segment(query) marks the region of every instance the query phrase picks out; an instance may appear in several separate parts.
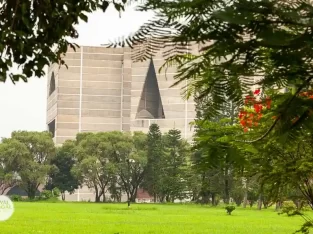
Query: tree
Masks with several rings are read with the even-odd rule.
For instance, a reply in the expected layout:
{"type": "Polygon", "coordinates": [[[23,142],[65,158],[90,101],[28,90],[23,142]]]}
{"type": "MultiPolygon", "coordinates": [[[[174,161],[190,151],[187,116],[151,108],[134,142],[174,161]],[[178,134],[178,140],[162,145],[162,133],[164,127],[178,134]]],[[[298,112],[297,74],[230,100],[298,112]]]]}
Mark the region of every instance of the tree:
{"type": "Polygon", "coordinates": [[[136,132],[132,135],[126,133],[116,132],[112,132],[109,138],[111,144],[116,152],[112,152],[114,156],[111,159],[115,167],[115,171],[118,178],[117,182],[126,193],[129,202],[135,202],[137,191],[143,180],[145,172],[145,168],[147,163],[147,152],[146,148],[147,136],[146,134],[140,132],[136,132]]]}
{"type": "Polygon", "coordinates": [[[199,123],[195,137],[195,143],[194,148],[199,150],[201,157],[197,158],[196,165],[198,167],[202,170],[209,170],[218,169],[214,174],[218,173],[220,178],[223,178],[223,186],[224,188],[222,193],[225,203],[228,204],[230,199],[234,174],[238,172],[240,174],[245,166],[246,160],[245,156],[241,150],[233,144],[231,142],[229,137],[234,135],[242,129],[237,125],[232,125],[232,120],[225,118],[215,122],[205,121],[204,122],[200,120],[196,121],[196,124],[199,123]]]}
{"type": "MultiPolygon", "coordinates": [[[[4,194],[8,189],[13,187],[19,183],[19,179],[17,175],[13,172],[9,170],[9,167],[5,159],[0,157],[0,195],[4,194]]],[[[1,150],[1,145],[0,147],[0,152],[1,150]]],[[[1,156],[1,152],[0,154],[1,156]]]]}
{"type": "Polygon", "coordinates": [[[1,156],[6,155],[7,159],[7,169],[19,176],[21,181],[20,185],[27,192],[29,199],[34,199],[37,190],[40,184],[45,184],[47,175],[51,168],[51,161],[55,154],[55,149],[53,141],[50,132],[35,132],[20,131],[16,132],[13,132],[11,138],[4,139],[0,149],[1,156]]]}
{"type": "Polygon", "coordinates": [[[156,124],[151,124],[149,128],[149,130],[147,138],[147,152],[148,156],[147,161],[147,167],[144,182],[144,186],[147,191],[154,197],[154,202],[156,202],[158,197],[160,194],[160,189],[162,185],[161,182],[161,173],[160,173],[162,168],[161,164],[163,159],[164,153],[164,151],[162,143],[162,135],[160,131],[159,126],[156,124]]]}
{"type": "MultiPolygon", "coordinates": [[[[201,185],[201,177],[197,170],[193,167],[191,162],[188,162],[188,164],[186,172],[186,177],[187,191],[191,201],[195,202],[199,202],[200,197],[201,185]]],[[[190,161],[192,160],[190,159],[189,159],[190,161]]]]}
{"type": "Polygon", "coordinates": [[[72,170],[73,167],[76,162],[75,153],[76,147],[75,142],[71,141],[66,141],[61,147],[57,149],[56,156],[52,159],[51,163],[55,168],[51,171],[50,176],[51,180],[49,184],[49,189],[51,190],[56,187],[60,190],[62,196],[62,200],[65,200],[65,192],[73,193],[80,185],[77,177],[73,175],[72,170]]]}
{"type": "Polygon", "coordinates": [[[146,49],[138,49],[133,56],[134,60],[144,60],[151,57],[161,49],[168,48],[165,53],[166,61],[163,67],[176,66],[178,70],[176,84],[188,80],[189,88],[188,96],[196,95],[198,99],[208,99],[207,106],[206,119],[216,116],[223,110],[225,104],[231,100],[238,108],[244,104],[244,97],[256,84],[263,89],[275,87],[279,90],[286,88],[293,91],[279,95],[281,100],[271,111],[276,114],[277,118],[271,121],[271,126],[266,129],[257,137],[253,141],[262,139],[275,129],[278,134],[286,133],[295,128],[299,129],[303,126],[312,127],[312,109],[313,99],[299,95],[302,91],[311,90],[313,68],[312,63],[313,56],[311,42],[313,38],[311,33],[313,9],[313,2],[304,0],[287,1],[281,0],[273,1],[263,0],[253,1],[249,0],[219,1],[195,0],[188,1],[162,0],[148,0],[141,4],[140,11],[153,10],[157,12],[155,19],[142,26],[136,33],[122,41],[112,44],[111,46],[125,43],[134,46],[144,43],[146,49]],[[192,43],[199,43],[202,48],[199,54],[191,54],[187,47],[192,43]],[[300,118],[296,123],[289,121],[295,118],[300,118]]]}
{"type": "Polygon", "coordinates": [[[186,180],[187,159],[189,151],[189,144],[181,138],[181,131],[176,129],[171,129],[167,134],[163,135],[164,156],[161,163],[162,167],[160,180],[162,185],[161,190],[162,195],[160,200],[163,201],[165,197],[167,202],[173,202],[177,198],[185,198],[187,190],[186,192],[187,187],[186,180]]]}
{"type": "Polygon", "coordinates": [[[69,46],[75,48],[75,44],[69,42],[71,38],[77,38],[78,34],[75,25],[79,23],[79,20],[88,21],[86,13],[90,13],[100,8],[104,13],[110,4],[113,4],[118,11],[123,11],[126,0],[120,2],[101,0],[87,0],[71,1],[58,0],[54,1],[28,0],[7,0],[2,2],[0,16],[1,28],[1,33],[0,52],[2,56],[0,63],[0,81],[4,81],[9,77],[14,83],[20,79],[27,82],[27,78],[34,76],[40,77],[45,74],[44,70],[46,65],[50,65],[51,63],[64,64],[63,58],[69,46]],[[13,64],[22,66],[22,74],[13,73],[10,69],[13,64]]]}
{"type": "Polygon", "coordinates": [[[284,190],[288,187],[294,189],[299,190],[306,199],[311,208],[313,209],[313,197],[311,179],[312,158],[313,150],[312,152],[313,140],[311,133],[308,132],[300,138],[293,141],[293,144],[286,144],[273,138],[269,141],[256,145],[256,147],[259,151],[254,160],[257,161],[258,166],[254,169],[260,173],[260,183],[267,185],[271,197],[276,200],[281,196],[282,190],[284,190]]]}
{"type": "Polygon", "coordinates": [[[114,176],[114,167],[110,160],[111,155],[112,147],[109,141],[108,134],[100,132],[98,133],[93,133],[76,136],[81,138],[77,147],[76,155],[78,160],[72,170],[74,175],[78,177],[81,184],[86,184],[89,188],[93,188],[95,191],[95,201],[99,203],[102,196],[104,203],[106,199],[105,194],[109,187],[111,181],[114,176]]]}

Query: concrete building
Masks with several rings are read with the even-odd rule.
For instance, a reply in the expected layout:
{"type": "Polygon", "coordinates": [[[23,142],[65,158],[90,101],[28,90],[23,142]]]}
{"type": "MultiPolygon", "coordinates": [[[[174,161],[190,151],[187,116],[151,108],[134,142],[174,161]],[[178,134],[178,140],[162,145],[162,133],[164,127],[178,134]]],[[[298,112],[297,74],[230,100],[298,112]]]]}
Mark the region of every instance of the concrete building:
{"type": "MultiPolygon", "coordinates": [[[[191,141],[193,133],[190,123],[195,118],[195,108],[193,100],[183,100],[182,94],[185,83],[175,87],[170,87],[174,82],[174,77],[176,73],[176,68],[168,68],[166,72],[157,72],[164,61],[162,50],[151,60],[135,63],[131,58],[133,51],[129,48],[81,47],[74,52],[71,48],[66,55],[65,60],[68,68],[54,64],[49,68],[48,75],[47,119],[48,130],[53,134],[55,143],[60,146],[66,139],[75,139],[77,133],[81,132],[120,131],[148,131],[150,124],[155,123],[159,125],[162,133],[174,128],[181,130],[183,137],[191,141]]],[[[84,186],[73,194],[66,194],[66,201],[94,201],[95,193],[90,189],[84,186]]],[[[198,52],[198,47],[194,45],[193,50],[198,52]]],[[[123,195],[122,200],[126,200],[127,196],[123,195]]],[[[109,198],[110,194],[105,194],[109,198]]]]}
{"type": "MultiPolygon", "coordinates": [[[[55,143],[59,145],[68,139],[74,139],[77,133],[82,132],[117,131],[140,131],[147,132],[150,124],[155,123],[159,125],[162,132],[166,132],[173,128],[180,129],[184,138],[191,140],[194,131],[189,122],[194,121],[195,113],[194,100],[183,100],[182,94],[185,83],[175,87],[170,87],[174,82],[173,78],[177,71],[175,67],[169,67],[166,72],[157,72],[164,61],[162,50],[151,60],[136,63],[131,60],[132,50],[127,48],[82,47],[75,52],[70,48],[65,58],[68,68],[54,64],[50,67],[48,73],[47,122],[48,128],[54,136],[55,143]]],[[[193,46],[193,51],[198,51],[198,46],[193,46]]]]}

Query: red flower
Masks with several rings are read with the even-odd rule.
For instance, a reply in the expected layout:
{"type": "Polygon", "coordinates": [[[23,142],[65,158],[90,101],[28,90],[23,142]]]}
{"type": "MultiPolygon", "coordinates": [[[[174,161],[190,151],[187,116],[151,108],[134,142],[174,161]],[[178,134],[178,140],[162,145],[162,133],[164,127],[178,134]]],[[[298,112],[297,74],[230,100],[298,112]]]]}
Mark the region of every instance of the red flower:
{"type": "Polygon", "coordinates": [[[246,125],[246,121],[245,120],[241,120],[240,123],[241,125],[245,127],[246,125]]]}
{"type": "Polygon", "coordinates": [[[248,132],[248,128],[244,128],[244,132],[248,132]]]}
{"type": "Polygon", "coordinates": [[[252,120],[250,119],[246,121],[248,122],[247,123],[250,128],[252,125],[252,120]]]}
{"type": "Polygon", "coordinates": [[[254,109],[256,113],[260,113],[262,110],[262,105],[260,104],[254,104],[254,109]]]}
{"type": "Polygon", "coordinates": [[[260,89],[256,89],[254,92],[255,96],[256,95],[260,94],[260,89]]]}
{"type": "Polygon", "coordinates": [[[268,99],[267,97],[266,102],[267,109],[270,109],[271,107],[271,103],[272,101],[269,97],[268,99]]]}
{"type": "Polygon", "coordinates": [[[245,116],[245,115],[244,111],[240,111],[238,116],[240,120],[241,119],[245,116]]]}
{"type": "Polygon", "coordinates": [[[245,98],[245,104],[248,104],[250,102],[251,98],[248,94],[245,98]]]}

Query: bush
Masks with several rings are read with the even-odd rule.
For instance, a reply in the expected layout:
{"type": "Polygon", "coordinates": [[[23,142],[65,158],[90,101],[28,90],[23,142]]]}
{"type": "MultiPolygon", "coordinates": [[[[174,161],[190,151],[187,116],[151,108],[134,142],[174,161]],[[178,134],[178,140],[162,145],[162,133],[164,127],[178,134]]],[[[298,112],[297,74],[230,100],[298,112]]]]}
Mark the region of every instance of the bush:
{"type": "Polygon", "coordinates": [[[47,190],[43,190],[40,195],[39,198],[41,200],[47,200],[53,197],[52,192],[53,191],[47,190]]]}
{"type": "Polygon", "coordinates": [[[229,205],[225,207],[225,208],[227,212],[227,214],[231,215],[232,211],[234,211],[236,209],[235,206],[229,205]]]}
{"type": "Polygon", "coordinates": [[[57,188],[55,188],[51,190],[43,190],[40,195],[39,198],[39,200],[47,200],[51,199],[54,200],[58,200],[58,196],[59,197],[61,193],[59,189],[57,188]],[[51,198],[56,198],[54,199],[51,198]]]}
{"type": "Polygon", "coordinates": [[[9,197],[11,198],[10,199],[13,201],[17,202],[18,201],[22,201],[23,200],[21,196],[19,195],[13,195],[9,197]]]}
{"type": "Polygon", "coordinates": [[[299,211],[294,203],[295,202],[290,201],[286,201],[283,203],[282,210],[280,213],[277,214],[287,214],[287,216],[301,215],[303,214],[299,211]]]}
{"type": "Polygon", "coordinates": [[[56,186],[53,190],[52,188],[52,193],[53,197],[59,197],[61,194],[61,192],[56,186]]]}

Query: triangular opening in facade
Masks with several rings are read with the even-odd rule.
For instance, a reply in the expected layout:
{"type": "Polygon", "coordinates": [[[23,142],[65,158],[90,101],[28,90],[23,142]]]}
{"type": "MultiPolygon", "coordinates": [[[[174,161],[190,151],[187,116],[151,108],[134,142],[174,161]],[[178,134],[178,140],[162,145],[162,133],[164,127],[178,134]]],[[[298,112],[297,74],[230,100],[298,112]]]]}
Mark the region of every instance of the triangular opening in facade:
{"type": "Polygon", "coordinates": [[[50,85],[49,90],[49,97],[55,90],[55,81],[54,72],[52,72],[50,82],[50,83],[49,87],[50,85]]]}
{"type": "Polygon", "coordinates": [[[150,62],[142,93],[137,112],[136,118],[139,119],[164,119],[165,117],[161,98],[154,65],[152,58],[150,62]]]}

